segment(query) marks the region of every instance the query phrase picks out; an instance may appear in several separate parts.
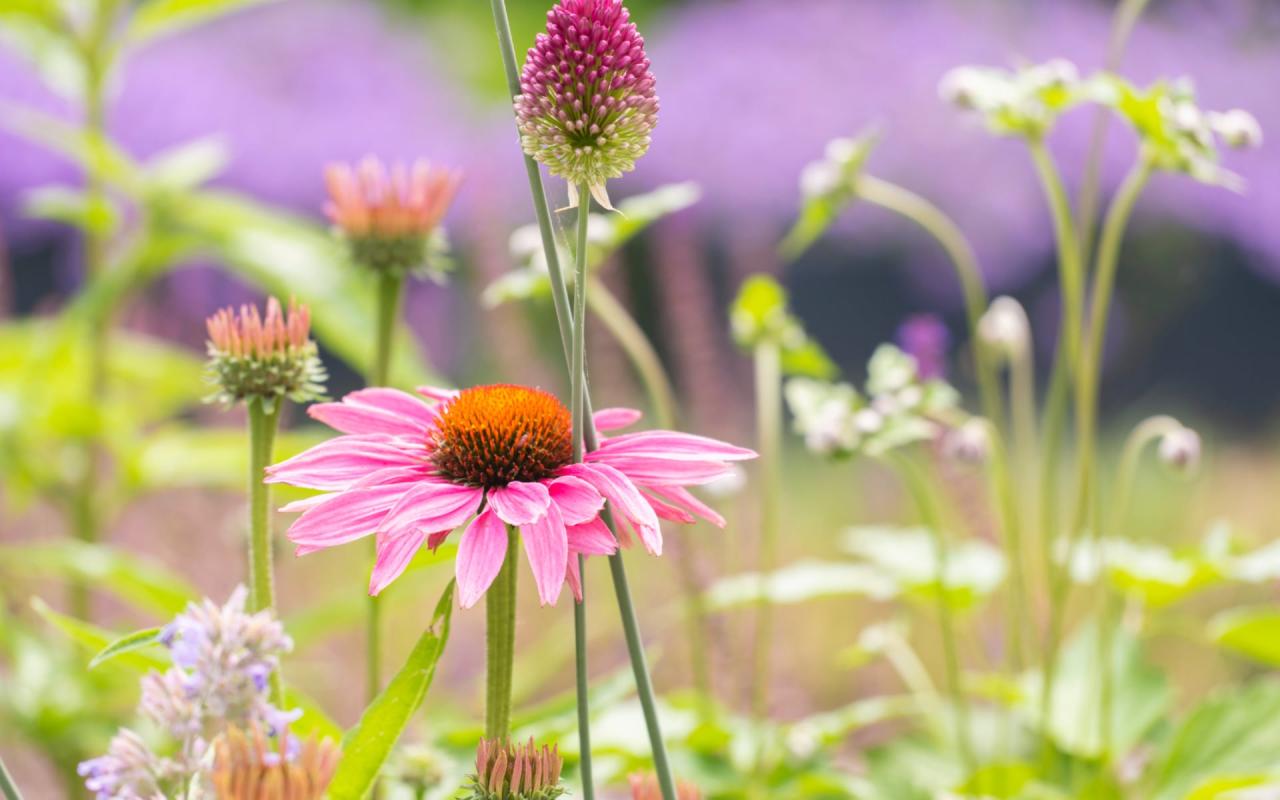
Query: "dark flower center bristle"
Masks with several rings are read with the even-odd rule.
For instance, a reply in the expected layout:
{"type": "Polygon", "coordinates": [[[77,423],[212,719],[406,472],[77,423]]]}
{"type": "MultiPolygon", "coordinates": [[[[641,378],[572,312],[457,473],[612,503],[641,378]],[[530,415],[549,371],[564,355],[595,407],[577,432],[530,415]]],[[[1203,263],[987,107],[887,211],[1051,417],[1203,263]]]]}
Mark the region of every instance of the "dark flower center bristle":
{"type": "Polygon", "coordinates": [[[571,416],[567,408],[554,396],[544,391],[521,386],[501,384],[469,388],[461,392],[442,407],[438,424],[428,444],[432,463],[442,476],[456,483],[487,488],[502,487],[513,481],[531,482],[546,479],[572,460],[571,416]]]}

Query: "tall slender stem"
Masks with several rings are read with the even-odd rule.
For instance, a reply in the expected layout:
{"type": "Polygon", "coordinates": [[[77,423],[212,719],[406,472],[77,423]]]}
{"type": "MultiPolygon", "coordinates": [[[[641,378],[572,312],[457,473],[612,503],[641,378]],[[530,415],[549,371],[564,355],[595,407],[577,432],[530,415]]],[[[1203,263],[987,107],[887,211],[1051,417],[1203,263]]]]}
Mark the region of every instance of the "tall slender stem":
{"type": "Polygon", "coordinates": [[[508,527],[507,549],[502,568],[486,594],[486,712],[485,737],[492,741],[505,741],[510,735],[512,685],[514,671],[516,603],[518,548],[518,530],[508,527]]]}
{"type": "MultiPolygon", "coordinates": [[[[570,362],[572,430],[573,434],[573,461],[579,462],[583,460],[586,422],[585,415],[585,341],[587,294],[587,266],[590,195],[589,187],[584,184],[578,187],[579,202],[574,256],[575,260],[573,318],[574,322],[570,362]]],[[[583,598],[574,607],[576,694],[580,748],[580,772],[584,798],[594,800],[594,788],[590,736],[590,723],[585,582],[582,586],[583,598]]],[[[578,555],[580,579],[585,571],[585,559],[578,555]]]]}
{"type": "Polygon", "coordinates": [[[760,458],[760,544],[758,569],[761,585],[757,603],[753,658],[752,691],[752,712],[758,724],[768,715],[770,672],[770,658],[772,651],[772,603],[765,589],[770,576],[776,567],[780,506],[782,410],[781,405],[781,352],[777,341],[763,340],[754,348],[756,435],[760,458]]]}
{"type": "MultiPolygon", "coordinates": [[[[675,786],[661,733],[653,691],[627,582],[625,568],[621,552],[609,557],[611,572],[632,664],[663,800],[676,800],[675,786]]],[[[537,219],[552,286],[552,296],[567,364],[573,363],[571,342],[574,322],[569,305],[569,298],[559,261],[549,207],[537,163],[526,154],[524,160],[532,201],[537,219]]],[[[502,60],[510,94],[514,96],[520,92],[519,72],[508,17],[504,0],[490,0],[502,60]]],[[[584,447],[588,452],[596,447],[597,439],[594,425],[586,424],[583,430],[584,447]]],[[[591,420],[592,410],[588,386],[584,380],[582,401],[584,419],[591,420]]],[[[611,530],[616,530],[607,512],[604,517],[611,530]]]]}
{"type": "MultiPolygon", "coordinates": [[[[390,381],[390,374],[394,345],[394,335],[399,321],[405,277],[395,272],[385,271],[379,273],[376,294],[374,362],[368,377],[368,384],[372,386],[387,386],[390,381]]],[[[371,702],[381,690],[381,601],[379,596],[371,595],[366,599],[366,697],[371,702]]],[[[376,539],[371,537],[370,545],[371,563],[376,562],[376,539]]]]}
{"type": "MultiPolygon", "coordinates": [[[[270,487],[264,480],[266,468],[273,462],[274,442],[283,400],[278,398],[268,404],[262,397],[248,398],[246,404],[248,413],[250,462],[248,479],[250,499],[250,520],[248,566],[250,578],[250,606],[252,611],[275,610],[275,602],[271,524],[270,487]]],[[[271,676],[272,700],[279,706],[283,706],[283,681],[278,668],[271,676]]]]}
{"type": "Polygon", "coordinates": [[[22,796],[16,785],[4,764],[2,759],[0,759],[0,792],[3,796],[4,800],[22,800],[22,796]]]}

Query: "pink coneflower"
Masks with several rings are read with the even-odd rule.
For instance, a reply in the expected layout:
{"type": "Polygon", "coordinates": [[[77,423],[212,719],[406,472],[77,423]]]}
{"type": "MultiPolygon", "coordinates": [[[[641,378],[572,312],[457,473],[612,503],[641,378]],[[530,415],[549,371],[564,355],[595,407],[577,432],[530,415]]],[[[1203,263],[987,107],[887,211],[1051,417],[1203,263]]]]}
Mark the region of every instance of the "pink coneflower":
{"type": "MultiPolygon", "coordinates": [[[[608,439],[582,463],[573,463],[570,413],[554,396],[537,389],[511,385],[489,385],[459,391],[420,390],[430,402],[401,391],[382,388],[360,389],[338,402],[311,406],[309,414],[344,434],[269,469],[267,479],[326,492],[285,508],[304,511],[287,534],[302,554],[376,534],[377,556],[369,591],[375,595],[401,574],[423,543],[436,549],[454,529],[466,524],[455,563],[461,606],[472,607],[492,583],[505,561],[508,525],[518,529],[543,604],[555,603],[567,578],[577,593],[577,561],[569,553],[611,554],[617,543],[599,516],[606,499],[611,504],[621,533],[635,532],[650,553],[661,554],[660,518],[692,523],[696,514],[722,526],[725,521],[684,487],[709,482],[731,471],[730,462],[753,458],[754,452],[703,437],[661,430],[624,434],[608,439]]],[[[615,430],[637,422],[639,411],[609,408],[594,415],[599,430],[615,430]]]]}
{"type": "Polygon", "coordinates": [[[325,180],[329,196],[324,212],[347,239],[355,263],[375,270],[408,271],[425,265],[429,243],[451,203],[462,177],[457,171],[432,166],[422,159],[410,165],[397,163],[388,169],[377,158],[367,157],[357,165],[331,164],[325,168],[325,180]]]}
{"type": "Polygon", "coordinates": [[[517,122],[525,152],[569,183],[571,204],[576,206],[576,188],[585,183],[602,206],[610,207],[604,183],[629,171],[649,147],[651,131],[656,127],[659,104],[643,41],[621,0],[562,0],[548,12],[546,32],[538,35],[526,58],[521,77],[521,94],[514,99],[517,122]]]}
{"type": "Polygon", "coordinates": [[[482,738],[477,749],[475,774],[471,776],[471,785],[459,800],[554,800],[565,794],[565,789],[559,784],[563,761],[556,747],[537,746],[532,739],[525,743],[497,742],[482,738]]]}
{"type": "Polygon", "coordinates": [[[288,737],[269,739],[255,724],[246,732],[233,725],[213,743],[214,758],[211,773],[213,796],[217,800],[322,800],[335,771],[341,755],[331,740],[321,740],[314,736],[301,740],[288,737]]]}
{"type": "Polygon", "coordinates": [[[308,308],[291,301],[287,314],[275,298],[269,298],[264,315],[253,305],[242,305],[238,310],[228,307],[207,318],[209,373],[219,389],[215,399],[231,402],[256,396],[268,399],[284,397],[300,402],[319,398],[323,393],[323,383],[327,376],[319,360],[316,346],[310,338],[310,313],[308,308]]]}

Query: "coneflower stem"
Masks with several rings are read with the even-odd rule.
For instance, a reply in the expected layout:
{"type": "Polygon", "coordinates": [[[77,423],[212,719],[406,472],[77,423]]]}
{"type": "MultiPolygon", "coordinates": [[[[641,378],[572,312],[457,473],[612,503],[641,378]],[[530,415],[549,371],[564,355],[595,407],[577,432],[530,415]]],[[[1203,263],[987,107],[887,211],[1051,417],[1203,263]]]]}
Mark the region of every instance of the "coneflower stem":
{"type": "MultiPolygon", "coordinates": [[[[574,322],[570,362],[572,431],[573,435],[573,461],[582,462],[586,424],[585,415],[585,346],[587,279],[587,257],[590,197],[589,187],[584,184],[578,187],[579,205],[577,210],[573,318],[574,322]]],[[[580,774],[584,798],[594,800],[594,789],[590,737],[590,723],[585,582],[582,586],[583,598],[574,605],[576,701],[579,727],[580,755],[580,774]]],[[[585,578],[585,558],[577,556],[580,580],[585,578]]]]}
{"type": "Polygon", "coordinates": [[[22,796],[2,760],[0,760],[0,791],[3,795],[4,800],[22,800],[22,796]]]}
{"type": "MultiPolygon", "coordinates": [[[[754,347],[754,371],[757,444],[760,456],[759,557],[757,567],[760,577],[759,595],[755,610],[751,709],[755,723],[762,726],[769,712],[770,657],[772,652],[773,603],[766,590],[769,579],[776,567],[779,524],[781,481],[780,461],[783,418],[781,403],[782,385],[781,348],[777,342],[766,338],[754,347]]],[[[763,739],[755,760],[753,776],[756,791],[764,769],[763,739]]]]}
{"type": "Polygon", "coordinates": [[[513,668],[515,652],[515,636],[517,569],[519,539],[518,530],[508,527],[507,552],[499,574],[485,595],[486,601],[486,709],[485,738],[491,741],[502,742],[509,739],[512,699],[513,668]]]}
{"type": "MultiPolygon", "coordinates": [[[[395,330],[399,320],[404,281],[403,275],[387,270],[378,275],[375,322],[375,347],[374,360],[368,378],[368,385],[382,387],[389,385],[395,330]]],[[[370,595],[367,600],[366,639],[366,695],[370,702],[377,697],[381,689],[381,602],[378,596],[370,595]]],[[[376,563],[376,537],[370,537],[371,563],[376,563]]]]}
{"type": "MultiPolygon", "coordinates": [[[[271,525],[270,488],[264,481],[266,468],[273,462],[274,443],[283,399],[267,401],[260,397],[251,397],[246,402],[248,416],[250,461],[249,472],[250,520],[248,565],[250,577],[250,606],[252,611],[275,610],[271,525]]],[[[283,704],[283,685],[280,670],[276,669],[271,676],[272,699],[280,708],[283,704]]]]}
{"type": "MultiPolygon", "coordinates": [[[[620,553],[609,557],[612,576],[632,662],[663,800],[677,800],[674,783],[660,729],[650,680],[628,587],[622,557],[620,553]]],[[[574,323],[568,293],[560,266],[550,212],[538,164],[526,154],[524,162],[552,286],[552,297],[567,364],[571,364],[572,354],[571,340],[574,323]]],[[[504,0],[490,0],[510,95],[514,97],[521,92],[518,67],[508,17],[504,0]]],[[[594,425],[585,425],[583,432],[585,450],[590,451],[597,445],[594,425]]],[[[584,380],[582,398],[584,419],[591,419],[592,411],[589,390],[584,380]]],[[[603,518],[616,535],[616,530],[607,512],[603,518]]]]}

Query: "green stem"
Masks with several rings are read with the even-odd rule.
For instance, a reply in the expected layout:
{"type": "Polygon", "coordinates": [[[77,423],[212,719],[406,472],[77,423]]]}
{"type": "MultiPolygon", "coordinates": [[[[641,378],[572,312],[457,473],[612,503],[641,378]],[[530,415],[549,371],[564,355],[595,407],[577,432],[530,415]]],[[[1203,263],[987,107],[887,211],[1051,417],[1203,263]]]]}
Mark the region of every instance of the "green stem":
{"type": "Polygon", "coordinates": [[[485,738],[494,741],[506,741],[510,735],[512,685],[515,650],[515,632],[518,547],[518,530],[508,527],[508,545],[502,568],[486,594],[486,711],[485,738]]]}
{"type": "MultiPolygon", "coordinates": [[[[631,659],[663,800],[676,800],[675,787],[660,729],[652,687],[645,661],[621,553],[609,557],[610,567],[631,659]]],[[[559,261],[549,207],[537,163],[526,154],[524,159],[531,197],[537,219],[552,288],[552,297],[567,365],[572,363],[571,341],[574,324],[567,290],[559,261]]],[[[519,72],[508,17],[504,0],[490,0],[502,60],[510,94],[514,96],[520,92],[519,72]]],[[[594,425],[585,425],[583,432],[584,447],[588,452],[596,447],[597,441],[594,425]]],[[[588,388],[584,380],[582,401],[584,419],[591,420],[592,408],[588,388]]],[[[612,530],[617,532],[607,512],[604,517],[612,530]]]]}
{"type": "Polygon", "coordinates": [[[1028,144],[1031,156],[1049,204],[1058,248],[1060,288],[1063,312],[1061,331],[1067,342],[1066,352],[1069,364],[1078,364],[1083,330],[1083,306],[1086,276],[1075,222],[1062,178],[1044,142],[1039,139],[1031,139],[1028,144]]]}
{"type": "MultiPolygon", "coordinates": [[[[275,610],[275,603],[271,525],[270,487],[264,480],[266,468],[273,462],[273,446],[278,424],[282,400],[277,398],[268,411],[262,398],[254,397],[246,402],[249,424],[250,464],[249,468],[250,520],[248,564],[250,579],[250,607],[252,611],[275,610]]],[[[272,701],[283,708],[283,683],[281,673],[278,668],[271,676],[272,701]]]]}
{"type": "Polygon", "coordinates": [[[22,800],[22,796],[1,758],[0,761],[0,792],[3,796],[4,800],[22,800]]]}
{"type": "Polygon", "coordinates": [[[675,425],[676,411],[675,394],[658,354],[644,332],[622,304],[599,279],[589,276],[587,305],[620,345],[635,369],[654,412],[655,425],[660,428],[670,428],[675,425]]]}
{"type": "MultiPolygon", "coordinates": [[[[759,449],[760,487],[760,551],[758,569],[761,584],[756,609],[752,683],[752,711],[757,724],[761,724],[767,716],[769,708],[770,659],[772,651],[772,604],[765,589],[770,576],[776,567],[779,526],[781,473],[780,468],[781,442],[783,419],[781,403],[782,382],[781,353],[778,343],[765,339],[754,348],[756,423],[756,437],[759,449]]],[[[757,775],[762,764],[757,763],[757,775]]]]}
{"type": "Polygon", "coordinates": [[[970,772],[977,768],[970,737],[969,712],[968,701],[962,682],[955,624],[950,603],[947,597],[947,575],[949,552],[946,536],[942,528],[942,519],[935,491],[929,479],[916,464],[906,457],[894,457],[892,461],[902,477],[920,516],[922,524],[928,529],[934,541],[937,578],[937,610],[944,655],[944,665],[948,689],[954,709],[957,744],[961,752],[961,756],[970,772]]]}
{"type": "MultiPolygon", "coordinates": [[[[374,359],[367,383],[372,386],[389,386],[395,334],[399,321],[404,285],[404,276],[393,272],[385,271],[378,275],[376,296],[374,359]]],[[[366,601],[366,698],[371,702],[381,692],[381,598],[371,594],[366,601]]],[[[370,551],[371,563],[377,563],[376,537],[370,537],[370,551]]]]}
{"type": "MultiPolygon", "coordinates": [[[[573,434],[573,460],[580,463],[583,459],[586,422],[585,413],[585,342],[587,295],[587,270],[590,194],[588,185],[583,184],[578,187],[579,206],[576,226],[573,325],[570,363],[572,428],[573,434]]],[[[594,800],[594,787],[590,737],[590,723],[585,583],[582,600],[574,604],[576,699],[579,728],[580,754],[580,773],[584,796],[589,800],[594,800]]],[[[585,558],[578,556],[580,579],[585,571],[585,558]]]]}

